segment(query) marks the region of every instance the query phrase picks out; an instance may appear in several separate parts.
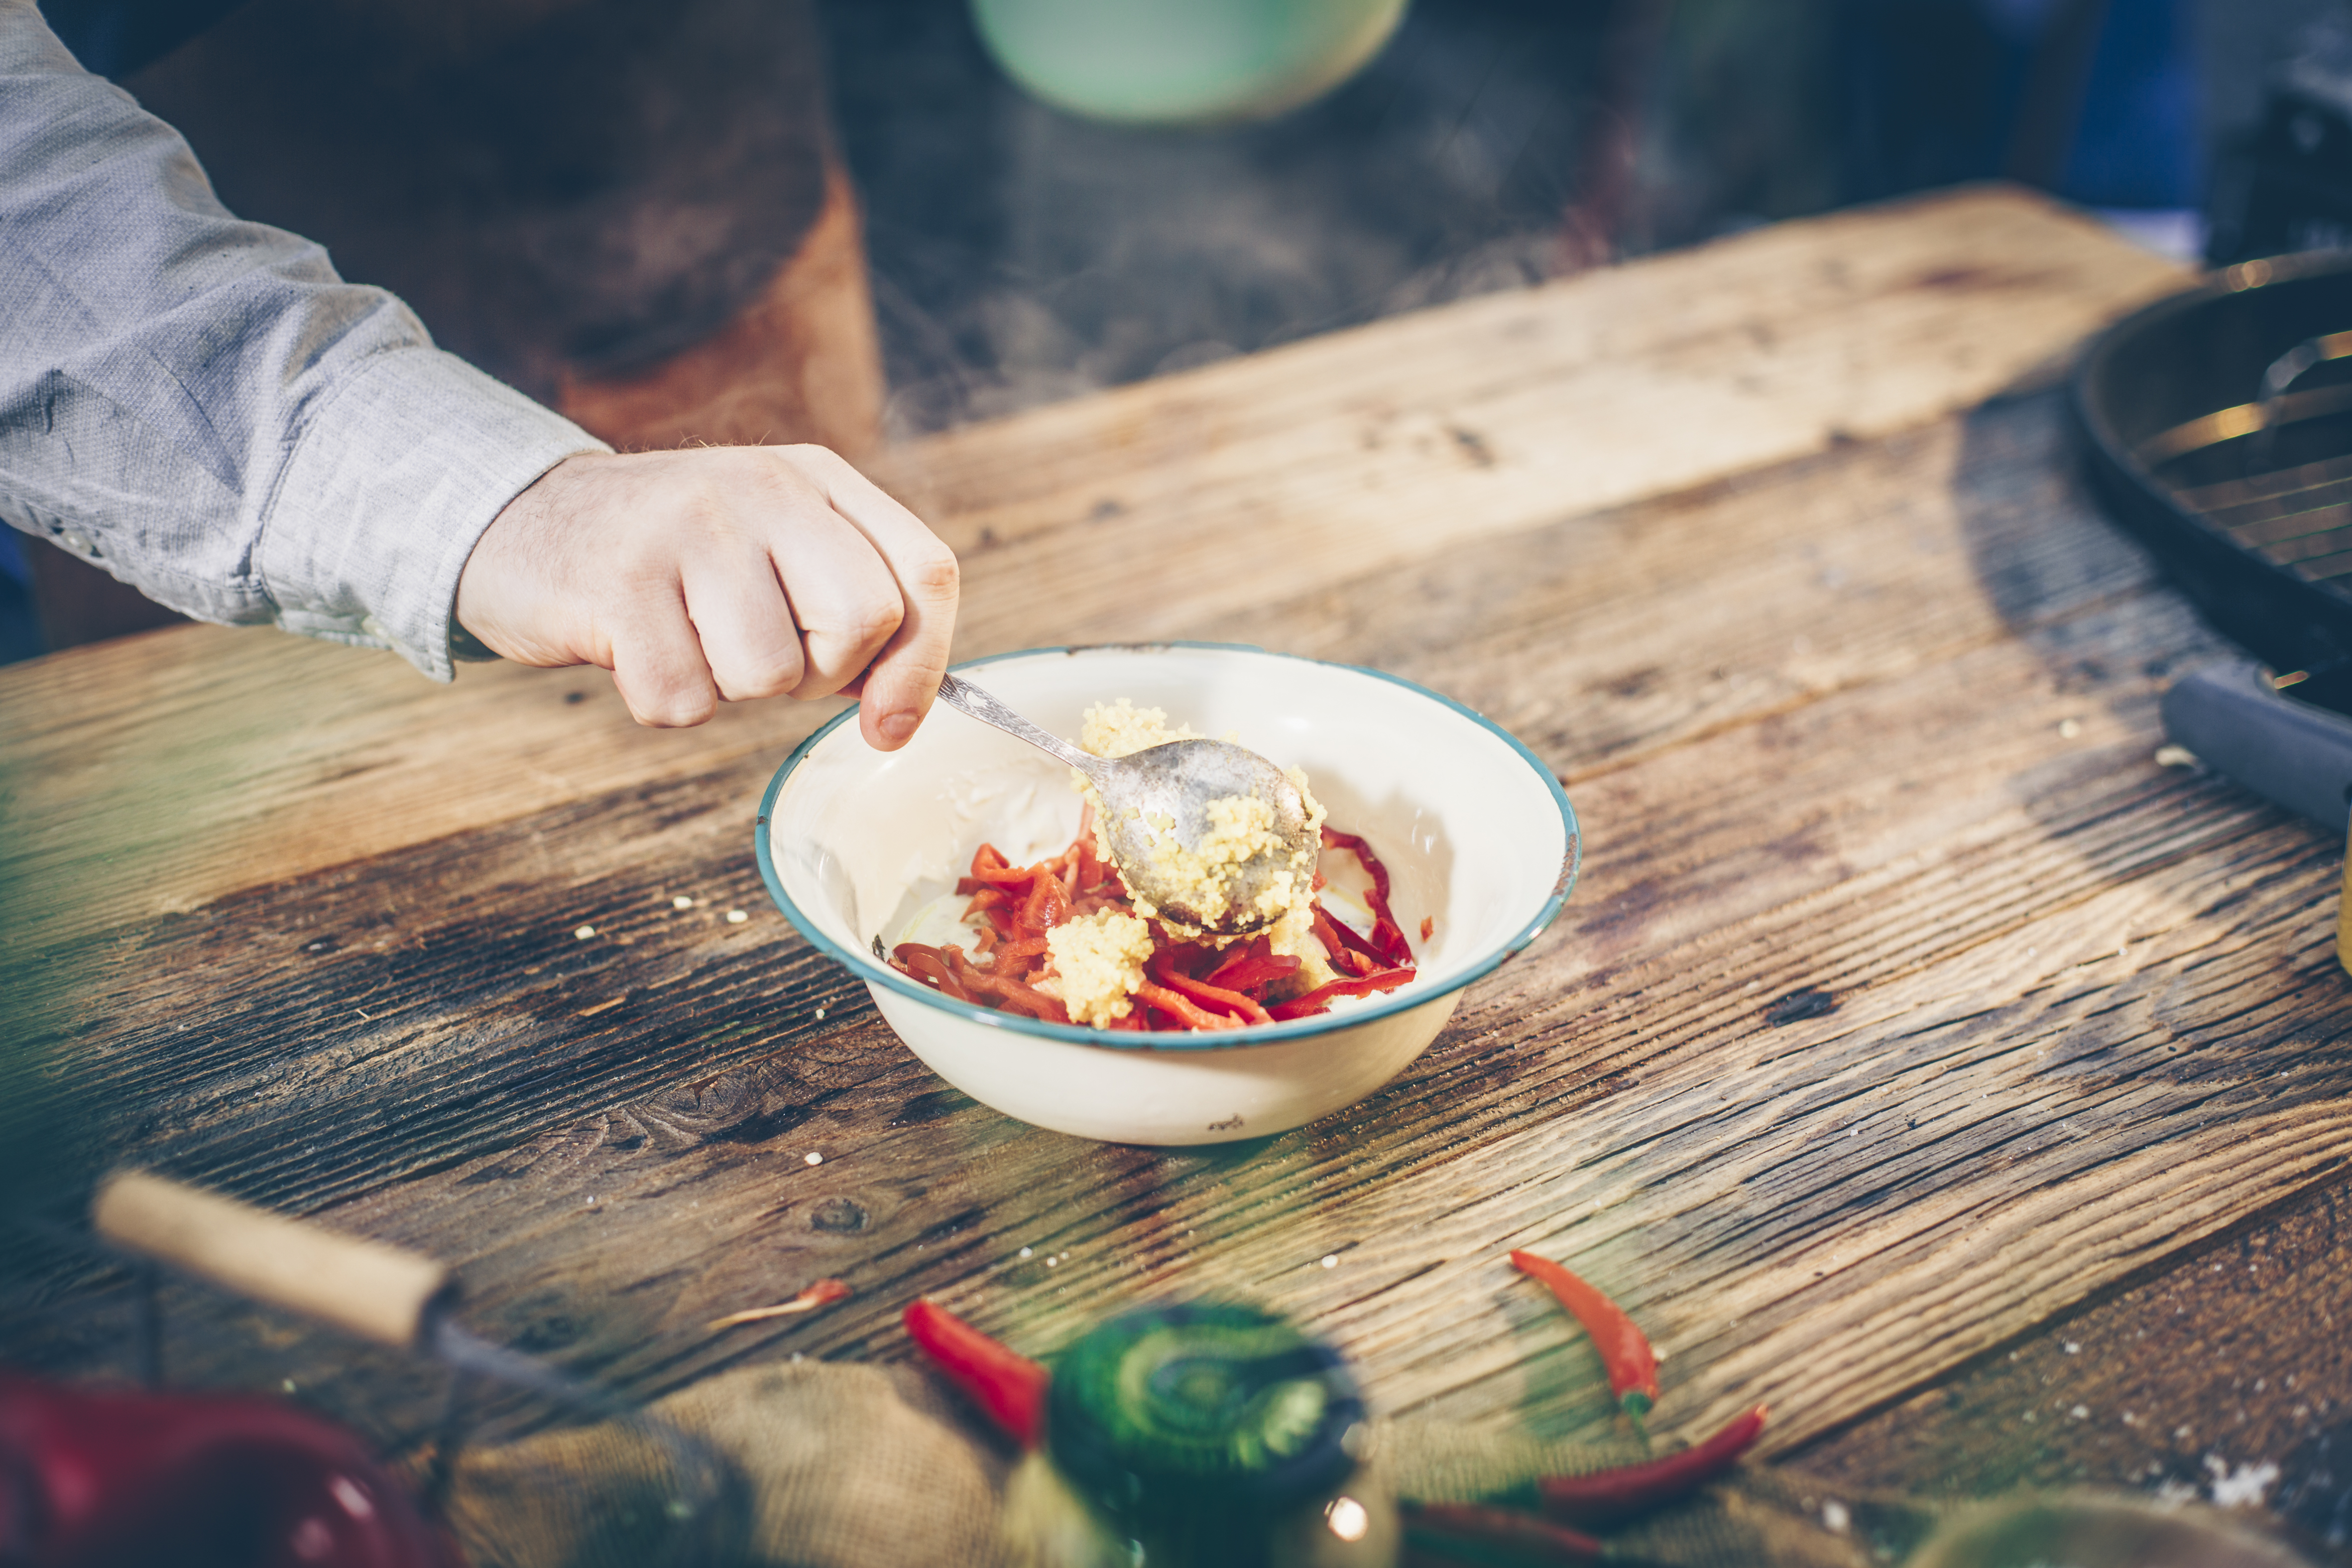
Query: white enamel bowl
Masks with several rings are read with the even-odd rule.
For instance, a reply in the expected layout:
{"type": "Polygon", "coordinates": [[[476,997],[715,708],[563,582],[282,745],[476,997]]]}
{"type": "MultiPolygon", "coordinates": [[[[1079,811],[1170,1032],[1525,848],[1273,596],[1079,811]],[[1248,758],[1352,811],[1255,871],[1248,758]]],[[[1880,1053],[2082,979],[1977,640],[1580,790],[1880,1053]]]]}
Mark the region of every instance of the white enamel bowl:
{"type": "Polygon", "coordinates": [[[1572,808],[1550,773],[1514,738],[1471,710],[1423,689],[1376,672],[1229,645],[1179,644],[1027,651],[958,667],[961,672],[1049,731],[1076,737],[1087,706],[1125,697],[1213,737],[1228,734],[1281,764],[1303,766],[1334,827],[1363,836],[1392,874],[1392,909],[1420,958],[1420,978],[1384,996],[1357,1000],[1324,1016],[1241,1030],[1139,1035],[1048,1024],[952,1000],[885,965],[874,950],[896,945],[917,909],[950,891],[982,841],[994,842],[1017,865],[1061,851],[1075,834],[1080,806],[1066,766],[940,704],[908,746],[891,754],[868,750],[847,712],[800,745],[775,775],[760,809],[754,851],[771,895],[803,935],[865,980],[885,1018],[926,1065],[972,1098],[1032,1124],[1098,1140],[1164,1146],[1223,1142],[1282,1132],[1346,1107],[1378,1089],[1423,1051],[1452,1015],[1463,989],[1527,945],[1555,916],[1577,875],[1580,842],[1572,808]]]}

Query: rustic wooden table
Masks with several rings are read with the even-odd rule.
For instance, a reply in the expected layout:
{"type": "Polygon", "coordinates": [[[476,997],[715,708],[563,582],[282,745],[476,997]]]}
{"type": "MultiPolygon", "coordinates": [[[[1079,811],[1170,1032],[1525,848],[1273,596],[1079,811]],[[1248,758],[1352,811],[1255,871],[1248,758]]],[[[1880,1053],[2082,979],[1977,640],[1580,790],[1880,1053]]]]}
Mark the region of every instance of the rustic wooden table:
{"type": "MultiPolygon", "coordinates": [[[[1559,1429],[1593,1408],[1590,1350],[1503,1261],[1515,1245],[1559,1255],[1615,1292],[1668,1350],[1665,1430],[1692,1433],[1761,1399],[1775,1408],[1769,1446],[1855,1486],[1963,1487],[2072,1477],[2206,1485],[2207,1469],[2352,1446],[2336,1194],[2352,1145],[2352,987],[2331,957],[2340,844],[2157,752],[2164,679],[2219,647],[2077,489],[2054,387],[2085,333],[2181,281],[2179,271],[2033,198],[1990,189],[1790,225],[1533,290],[1484,298],[937,437],[892,454],[884,479],[935,522],[967,563],[961,652],[1177,636],[1244,641],[1392,670],[1469,702],[1518,734],[1564,778],[1588,831],[1585,880],[1549,936],[1481,985],[1424,1058],[1362,1106],[1282,1138],[1180,1152],[1097,1145],[1013,1123],[933,1079],[766,901],[749,855],[753,802],[784,752],[832,710],[761,704],[689,733],[635,731],[601,674],[484,667],[435,689],[390,658],[248,631],[177,628],[0,670],[0,880],[11,1050],[50,1052],[77,1089],[59,1170],[131,1160],[436,1254],[462,1270],[476,1327],[652,1392],[751,1359],[906,1357],[897,1310],[924,1293],[1034,1352],[1149,1294],[1242,1292],[1290,1311],[1358,1360],[1380,1405],[1559,1429]],[[2284,1386],[2230,1361],[2242,1290],[2192,1346],[2189,1292],[2225,1269],[2260,1309],[2284,1386]],[[699,1325],[833,1274],[856,1295],[826,1313],[710,1336],[699,1325]],[[2218,1377],[2239,1404],[2189,1430],[2165,1401],[2208,1402],[2218,1377]]],[[[332,1409],[399,1408],[401,1372],[320,1334],[265,1322],[175,1345],[184,1377],[293,1383],[332,1409]]],[[[123,1293],[112,1276],[54,1271],[0,1323],[0,1350],[71,1373],[121,1363],[123,1293]]],[[[2336,1494],[2289,1478],[2260,1496],[2322,1542],[2336,1494]]]]}

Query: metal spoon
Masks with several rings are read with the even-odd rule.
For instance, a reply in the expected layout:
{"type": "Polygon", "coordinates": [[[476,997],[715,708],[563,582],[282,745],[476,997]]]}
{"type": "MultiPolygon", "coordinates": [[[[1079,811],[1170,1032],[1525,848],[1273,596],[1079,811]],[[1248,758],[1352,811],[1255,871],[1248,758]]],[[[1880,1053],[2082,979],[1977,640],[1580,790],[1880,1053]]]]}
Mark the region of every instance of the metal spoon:
{"type": "Polygon", "coordinates": [[[1265,757],[1230,742],[1198,739],[1173,741],[1117,759],[1096,756],[1024,720],[986,692],[951,675],[941,678],[939,697],[964,713],[1036,746],[1089,777],[1105,808],[1097,826],[1106,850],[1132,893],[1177,922],[1221,934],[1242,935],[1271,923],[1255,901],[1285,870],[1304,882],[1311,878],[1319,844],[1297,785],[1265,757]],[[1155,824],[1172,823],[1171,835],[1181,848],[1197,851],[1208,826],[1211,801],[1252,795],[1273,806],[1272,834],[1281,842],[1237,864],[1221,879],[1222,903],[1203,910],[1199,891],[1167,879],[1154,860],[1155,824]]]}

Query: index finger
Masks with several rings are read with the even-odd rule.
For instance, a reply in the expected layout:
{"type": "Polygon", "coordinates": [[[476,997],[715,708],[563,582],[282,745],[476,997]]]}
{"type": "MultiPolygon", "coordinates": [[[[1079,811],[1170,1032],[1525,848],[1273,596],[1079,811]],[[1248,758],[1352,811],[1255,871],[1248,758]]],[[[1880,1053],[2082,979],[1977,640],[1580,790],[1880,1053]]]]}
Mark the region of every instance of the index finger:
{"type": "Polygon", "coordinates": [[[861,731],[869,745],[887,752],[905,743],[928,712],[949,662],[961,574],[954,554],[922,521],[830,449],[814,447],[791,449],[797,468],[822,489],[828,503],[874,546],[898,585],[906,613],[899,626],[859,679],[861,731]]]}

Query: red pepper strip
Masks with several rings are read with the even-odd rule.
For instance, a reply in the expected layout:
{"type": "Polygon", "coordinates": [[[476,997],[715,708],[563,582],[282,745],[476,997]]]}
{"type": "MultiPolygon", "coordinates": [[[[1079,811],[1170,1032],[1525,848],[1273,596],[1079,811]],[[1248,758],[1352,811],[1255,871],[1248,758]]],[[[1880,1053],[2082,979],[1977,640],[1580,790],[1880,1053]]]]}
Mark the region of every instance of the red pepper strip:
{"type": "Polygon", "coordinates": [[[1271,956],[1270,940],[1261,934],[1237,949],[1229,947],[1219,955],[1220,962],[1213,965],[1202,977],[1212,984],[1227,985],[1231,983],[1225,978],[1229,972],[1238,970],[1253,961],[1271,956]]]}
{"type": "Polygon", "coordinates": [[[1318,901],[1311,906],[1313,917],[1312,930],[1330,953],[1335,966],[1357,973],[1368,973],[1382,968],[1395,967],[1352,929],[1335,918],[1318,901]]]}
{"type": "Polygon", "coordinates": [[[923,944],[908,942],[898,944],[892,952],[898,966],[911,976],[960,1001],[970,1002],[973,999],[951,972],[940,950],[923,944]]]}
{"type": "Polygon", "coordinates": [[[1218,987],[1177,973],[1171,963],[1165,962],[1169,954],[1155,954],[1149,972],[1162,984],[1202,1001],[1224,1006],[1239,1013],[1251,1023],[1261,1024],[1273,1022],[1265,1008],[1255,1000],[1236,991],[1218,987]]]}
{"type": "Polygon", "coordinates": [[[990,976],[976,977],[968,972],[964,977],[970,989],[976,993],[975,999],[985,1003],[989,995],[997,998],[1000,1011],[1025,1013],[1045,1022],[1067,1025],[1072,1021],[1060,999],[1048,996],[1017,981],[990,976]]]}
{"type": "Polygon", "coordinates": [[[1041,1444],[1050,1373],[1041,1364],[1020,1355],[929,1301],[919,1299],[907,1306],[901,1317],[910,1337],[930,1360],[1002,1429],[1026,1448],[1034,1449],[1041,1444]]]}
{"type": "Polygon", "coordinates": [[[1276,955],[1228,964],[1208,977],[1207,984],[1231,990],[1251,993],[1296,973],[1303,964],[1303,959],[1294,955],[1276,955]]]}
{"type": "Polygon", "coordinates": [[[1371,969],[1412,969],[1414,961],[1411,950],[1406,950],[1403,960],[1395,958],[1395,947],[1401,947],[1405,938],[1398,938],[1394,946],[1381,940],[1381,922],[1378,916],[1371,925],[1371,936],[1360,936],[1355,928],[1322,907],[1318,900],[1315,905],[1331,928],[1331,932],[1353,952],[1359,952],[1371,963],[1371,969]]]}
{"type": "Polygon", "coordinates": [[[1066,892],[1050,868],[1042,865],[1037,868],[1029,895],[1022,906],[1019,921],[1026,935],[1039,935],[1069,919],[1071,910],[1066,892]]]}
{"type": "MultiPolygon", "coordinates": [[[[1093,835],[1089,805],[1075,847],[1077,856],[1076,879],[1072,886],[1091,890],[1099,889],[1107,884],[1116,884],[1115,872],[1101,858],[1093,835]]],[[[1124,896],[1124,888],[1120,885],[1118,894],[1124,896]]]]}
{"type": "Polygon", "coordinates": [[[1391,882],[1387,869],[1361,837],[1326,827],[1322,830],[1324,847],[1353,851],[1373,883],[1363,900],[1376,918],[1371,940],[1385,962],[1393,966],[1412,966],[1414,957],[1389,907],[1391,882]]]}
{"type": "Polygon", "coordinates": [[[1609,1525],[1685,1497],[1731,1470],[1744,1453],[1755,1443],[1767,1423],[1767,1407],[1759,1406],[1738,1416],[1699,1445],[1652,1460],[1582,1475],[1541,1478],[1536,1482],[1545,1514],[1559,1521],[1596,1526],[1609,1525]]]}
{"type": "Polygon", "coordinates": [[[1045,954],[1051,950],[1045,937],[1035,937],[1003,943],[993,951],[999,964],[1010,960],[1018,960],[1045,954]]]}
{"type": "Polygon", "coordinates": [[[1377,971],[1362,976],[1338,980],[1300,996],[1271,1006],[1268,1010],[1273,1020],[1281,1021],[1328,1012],[1331,1001],[1339,997],[1375,994],[1392,990],[1415,977],[1416,972],[1410,968],[1395,968],[1377,971]]]}
{"type": "Polygon", "coordinates": [[[1660,1394],[1654,1352],[1641,1330],[1608,1296],[1554,1261],[1515,1249],[1508,1258],[1517,1269],[1545,1284],[1584,1327],[1601,1357],[1612,1394],[1616,1395],[1622,1407],[1637,1421],[1654,1407],[1660,1394]]]}
{"type": "Polygon", "coordinates": [[[1608,1558],[1608,1547],[1596,1538],[1549,1521],[1536,1514],[1483,1505],[1423,1503],[1403,1500],[1400,1502],[1409,1542],[1443,1552],[1451,1541],[1504,1549],[1543,1563],[1580,1563],[1602,1562],[1608,1558]]]}
{"type": "Polygon", "coordinates": [[[1137,988],[1133,994],[1180,1021],[1179,1026],[1202,1029],[1228,1029],[1241,1026],[1239,1020],[1227,1016],[1210,1013],[1184,995],[1164,986],[1148,982],[1137,988]]]}
{"type": "Polygon", "coordinates": [[[949,966],[975,1000],[985,1002],[988,997],[997,997],[1001,1010],[1025,1012],[1044,1021],[1067,1024],[1070,1020],[1061,1002],[1021,983],[971,965],[959,948],[943,949],[949,966]]]}

